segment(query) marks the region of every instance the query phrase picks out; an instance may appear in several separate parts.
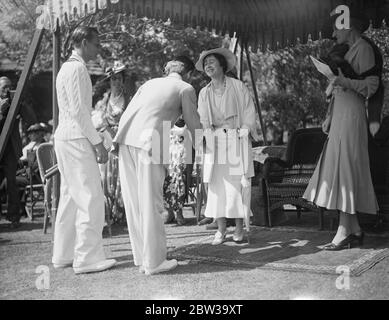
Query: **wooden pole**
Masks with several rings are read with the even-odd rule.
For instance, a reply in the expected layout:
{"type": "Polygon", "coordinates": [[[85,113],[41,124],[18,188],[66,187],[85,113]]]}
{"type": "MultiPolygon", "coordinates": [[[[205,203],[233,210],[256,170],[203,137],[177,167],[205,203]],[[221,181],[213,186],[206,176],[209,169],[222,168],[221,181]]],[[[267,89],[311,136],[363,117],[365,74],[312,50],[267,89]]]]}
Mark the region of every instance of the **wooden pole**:
{"type": "MultiPolygon", "coordinates": [[[[61,45],[61,32],[60,27],[57,20],[56,24],[56,28],[53,34],[53,60],[52,83],[52,95],[53,99],[52,103],[53,125],[53,135],[58,125],[58,104],[56,90],[56,80],[60,67],[61,45]]],[[[60,175],[54,175],[52,179],[53,179],[52,197],[51,220],[53,234],[54,236],[54,229],[57,210],[58,206],[60,190],[60,175]]],[[[56,158],[54,162],[56,164],[56,158]]]]}
{"type": "Polygon", "coordinates": [[[244,60],[243,62],[244,54],[244,48],[242,44],[243,44],[243,41],[240,47],[240,63],[239,78],[242,82],[243,80],[243,70],[244,60]]]}
{"type": "Polygon", "coordinates": [[[255,97],[255,101],[260,122],[264,141],[264,144],[267,145],[266,129],[263,120],[257,91],[256,86],[256,84],[252,68],[251,60],[250,55],[250,51],[249,53],[247,42],[246,42],[244,46],[246,53],[247,60],[250,73],[252,84],[253,89],[255,97]]]}
{"type": "Polygon", "coordinates": [[[28,80],[33,66],[35,61],[36,56],[39,49],[42,38],[45,29],[36,29],[32,42],[29,49],[24,67],[20,78],[18,82],[16,91],[13,99],[3,128],[0,135],[0,159],[2,159],[5,149],[7,143],[13,128],[15,121],[16,117],[20,110],[20,103],[24,93],[26,86],[28,80]]]}

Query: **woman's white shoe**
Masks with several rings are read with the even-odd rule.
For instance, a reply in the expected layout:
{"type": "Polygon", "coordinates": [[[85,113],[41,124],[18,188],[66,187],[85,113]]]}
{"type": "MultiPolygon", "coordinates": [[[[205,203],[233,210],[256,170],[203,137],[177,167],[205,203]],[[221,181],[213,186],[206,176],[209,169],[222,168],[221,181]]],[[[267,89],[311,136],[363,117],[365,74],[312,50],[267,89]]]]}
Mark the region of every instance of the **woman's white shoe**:
{"type": "Polygon", "coordinates": [[[219,245],[223,243],[226,239],[226,232],[222,233],[219,231],[217,231],[215,235],[214,239],[212,243],[212,245],[219,245]]]}
{"type": "Polygon", "coordinates": [[[243,230],[239,230],[238,232],[236,229],[233,235],[233,241],[236,242],[242,242],[244,237],[244,232],[243,230]]]}

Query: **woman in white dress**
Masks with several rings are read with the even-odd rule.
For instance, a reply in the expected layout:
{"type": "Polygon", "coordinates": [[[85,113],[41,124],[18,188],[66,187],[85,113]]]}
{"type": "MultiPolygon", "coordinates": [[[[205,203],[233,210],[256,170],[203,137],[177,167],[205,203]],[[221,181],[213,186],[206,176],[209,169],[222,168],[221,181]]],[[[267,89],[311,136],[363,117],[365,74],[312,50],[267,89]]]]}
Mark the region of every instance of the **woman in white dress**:
{"type": "Polygon", "coordinates": [[[204,216],[216,219],[218,229],[212,244],[217,245],[223,243],[226,238],[226,218],[235,218],[236,224],[233,240],[239,242],[243,240],[243,220],[245,219],[247,225],[251,212],[250,207],[251,179],[254,175],[252,152],[250,139],[259,139],[256,129],[255,107],[247,87],[240,81],[227,76],[227,72],[234,68],[236,61],[235,55],[226,48],[218,48],[203,52],[196,64],[196,69],[205,72],[207,76],[211,78],[211,82],[199,92],[198,111],[200,115],[200,120],[205,131],[206,145],[203,168],[203,181],[208,184],[207,203],[204,216]]]}
{"type": "MultiPolygon", "coordinates": [[[[341,71],[334,81],[332,118],[328,135],[328,141],[323,151],[317,166],[303,197],[321,207],[331,210],[338,210],[340,215],[338,230],[332,242],[324,246],[323,250],[339,250],[350,247],[355,243],[363,244],[364,234],[361,230],[357,216],[357,212],[372,214],[376,214],[378,209],[370,172],[368,148],[368,125],[365,102],[376,92],[379,84],[379,77],[373,75],[360,79],[354,79],[346,78],[341,71]]],[[[369,24],[364,18],[362,14],[355,13],[351,16],[349,29],[338,29],[334,27],[333,37],[336,38],[338,44],[348,44],[349,48],[344,58],[358,75],[365,73],[375,66],[375,59],[373,47],[360,36],[367,28],[369,24]]]]}

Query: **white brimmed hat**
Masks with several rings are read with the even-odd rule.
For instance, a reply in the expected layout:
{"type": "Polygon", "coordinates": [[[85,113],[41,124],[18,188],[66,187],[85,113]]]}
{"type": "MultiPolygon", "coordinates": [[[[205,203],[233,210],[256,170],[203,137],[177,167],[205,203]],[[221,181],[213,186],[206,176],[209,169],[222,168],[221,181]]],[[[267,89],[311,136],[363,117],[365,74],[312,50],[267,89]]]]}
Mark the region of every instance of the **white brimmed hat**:
{"type": "Polygon", "coordinates": [[[217,48],[205,51],[203,51],[200,55],[199,59],[196,63],[195,66],[198,71],[200,71],[204,72],[203,66],[203,62],[206,56],[210,55],[215,53],[224,56],[227,62],[227,68],[226,72],[230,71],[231,70],[235,67],[236,63],[236,57],[229,49],[221,47],[222,48],[217,48]]]}
{"type": "Polygon", "coordinates": [[[127,67],[119,61],[115,61],[114,66],[112,67],[107,68],[105,74],[104,80],[108,79],[114,75],[122,72],[127,70],[127,67]]]}

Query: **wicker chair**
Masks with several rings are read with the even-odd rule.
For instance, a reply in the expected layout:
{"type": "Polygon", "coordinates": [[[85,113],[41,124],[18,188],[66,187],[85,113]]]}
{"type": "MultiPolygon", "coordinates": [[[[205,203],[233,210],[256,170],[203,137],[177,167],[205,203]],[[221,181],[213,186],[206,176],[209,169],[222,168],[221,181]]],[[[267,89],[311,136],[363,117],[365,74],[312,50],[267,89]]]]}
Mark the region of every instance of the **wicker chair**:
{"type": "Polygon", "coordinates": [[[271,214],[275,209],[280,208],[287,204],[296,206],[298,217],[301,215],[301,208],[305,208],[310,210],[319,212],[319,219],[320,229],[323,229],[323,210],[317,207],[301,198],[313,173],[327,137],[323,132],[321,128],[310,128],[306,129],[298,129],[292,135],[288,143],[285,158],[285,160],[273,157],[268,157],[265,161],[263,169],[263,177],[262,182],[263,198],[265,201],[265,209],[267,212],[268,226],[272,227],[272,218],[271,214]]]}

